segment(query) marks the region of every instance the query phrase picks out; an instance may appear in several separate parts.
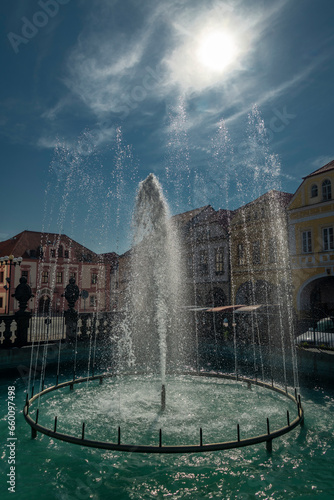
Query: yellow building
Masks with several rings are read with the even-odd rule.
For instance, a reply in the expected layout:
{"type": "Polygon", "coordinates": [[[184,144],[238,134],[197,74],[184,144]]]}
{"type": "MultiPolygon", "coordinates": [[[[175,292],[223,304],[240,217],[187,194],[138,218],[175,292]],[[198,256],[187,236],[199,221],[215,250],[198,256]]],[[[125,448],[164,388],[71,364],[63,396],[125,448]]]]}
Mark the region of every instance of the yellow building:
{"type": "Polygon", "coordinates": [[[334,315],[334,242],[333,238],[334,224],[334,201],[333,197],[334,177],[334,160],[306,176],[294,195],[288,207],[289,221],[289,240],[293,289],[293,304],[299,320],[309,322],[330,315],[334,315]]]}

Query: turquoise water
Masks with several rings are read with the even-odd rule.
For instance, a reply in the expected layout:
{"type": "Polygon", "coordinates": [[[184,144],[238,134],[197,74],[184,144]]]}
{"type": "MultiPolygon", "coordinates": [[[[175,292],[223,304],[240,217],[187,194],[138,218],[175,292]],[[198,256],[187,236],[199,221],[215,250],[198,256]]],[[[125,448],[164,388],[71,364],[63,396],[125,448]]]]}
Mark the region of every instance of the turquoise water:
{"type": "Polygon", "coordinates": [[[53,429],[55,416],[57,416],[57,431],[76,436],[80,435],[82,422],[85,422],[85,438],[103,441],[117,441],[118,425],[121,429],[122,443],[137,445],[158,445],[160,428],[163,434],[163,445],[184,445],[199,444],[199,429],[202,428],[204,443],[213,443],[225,441],[233,441],[237,439],[237,424],[239,424],[242,439],[267,433],[267,417],[269,418],[271,431],[285,426],[287,422],[286,412],[288,409],[291,422],[298,416],[297,405],[286,396],[258,386],[252,386],[249,390],[246,383],[214,377],[182,376],[166,376],[166,408],[161,412],[161,380],[153,376],[123,376],[104,379],[102,386],[97,380],[75,385],[72,392],[68,386],[44,395],[30,406],[29,414],[35,421],[37,405],[39,408],[39,423],[44,426],[53,429]]]}
{"type": "MultiPolygon", "coordinates": [[[[1,498],[40,499],[180,499],[262,499],[310,498],[314,496],[325,499],[333,498],[334,456],[333,442],[334,432],[334,390],[320,387],[300,389],[305,413],[305,425],[280,438],[273,441],[273,451],[270,455],[263,444],[247,448],[203,454],[175,455],[154,455],[130,454],[91,449],[60,442],[38,434],[37,439],[31,440],[29,427],[23,419],[22,410],[25,399],[25,386],[22,379],[11,379],[9,383],[5,380],[1,380],[1,413],[0,430],[2,442],[6,444],[9,431],[7,425],[7,387],[15,385],[16,420],[15,473],[15,495],[7,492],[6,476],[9,472],[8,448],[2,446],[1,461],[1,498]]],[[[218,387],[211,381],[202,381],[190,398],[191,383],[186,379],[179,381],[174,391],[184,417],[189,418],[190,435],[195,432],[199,420],[207,433],[212,426],[214,434],[218,432],[217,421],[208,410],[209,406],[218,408],[225,427],[230,410],[227,397],[216,397],[231,390],[248,401],[249,407],[240,417],[245,427],[251,419],[247,416],[257,414],[263,405],[271,414],[270,418],[280,422],[280,412],[285,413],[288,401],[265,394],[260,390],[249,391],[244,387],[222,385],[218,387]],[[202,394],[210,398],[210,404],[197,411],[197,405],[191,406],[196,394],[200,403],[202,394]],[[184,399],[184,393],[189,395],[187,405],[184,399]]],[[[108,424],[112,428],[120,417],[136,433],[141,424],[141,399],[132,382],[119,387],[106,385],[98,388],[94,405],[94,426],[91,422],[87,428],[108,435],[108,424]],[[127,390],[133,389],[130,405],[122,403],[128,400],[127,390]],[[110,391],[114,391],[114,398],[107,399],[110,391]]],[[[63,406],[68,410],[64,413],[63,431],[75,431],[78,422],[70,416],[77,410],[82,418],[93,401],[88,399],[87,406],[82,405],[82,388],[61,396],[68,398],[63,406]]],[[[41,403],[41,419],[51,419],[59,400],[54,394],[41,403]]],[[[148,439],[154,439],[155,431],[164,422],[156,420],[149,425],[153,436],[143,433],[148,439]]],[[[176,421],[175,426],[180,432],[178,439],[186,439],[180,423],[176,421]]],[[[94,391],[88,388],[90,398],[94,398],[94,391]]],[[[172,397],[169,393],[170,404],[174,405],[172,397]]],[[[150,404],[145,408],[151,413],[150,404]]],[[[148,393],[146,386],[141,389],[148,393]]],[[[166,415],[158,418],[166,419],[166,415]]]]}

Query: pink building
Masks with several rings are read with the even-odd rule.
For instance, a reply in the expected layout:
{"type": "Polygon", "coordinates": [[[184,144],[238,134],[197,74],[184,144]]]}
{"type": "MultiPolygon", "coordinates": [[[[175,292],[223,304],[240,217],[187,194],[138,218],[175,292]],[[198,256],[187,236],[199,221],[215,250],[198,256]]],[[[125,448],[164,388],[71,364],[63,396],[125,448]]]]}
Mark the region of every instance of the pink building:
{"type": "Polygon", "coordinates": [[[47,312],[50,308],[53,313],[61,312],[67,308],[67,303],[62,295],[71,277],[75,278],[81,292],[85,290],[88,294],[83,294],[75,307],[81,312],[106,311],[112,310],[110,287],[112,282],[111,277],[117,264],[118,256],[114,253],[99,255],[88,249],[65,235],[28,231],[24,231],[9,239],[0,243],[0,314],[12,313],[18,309],[17,301],[11,296],[19,283],[20,277],[25,275],[35,297],[29,301],[28,310],[36,312],[47,312]],[[7,257],[7,266],[3,257],[7,257]],[[12,264],[8,265],[11,260],[12,264]]]}

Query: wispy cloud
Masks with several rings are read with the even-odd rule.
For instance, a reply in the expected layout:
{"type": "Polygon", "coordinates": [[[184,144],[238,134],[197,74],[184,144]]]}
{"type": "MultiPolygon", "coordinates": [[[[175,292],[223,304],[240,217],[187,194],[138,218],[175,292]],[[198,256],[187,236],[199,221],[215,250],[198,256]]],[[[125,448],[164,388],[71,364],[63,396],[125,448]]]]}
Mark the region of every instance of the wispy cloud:
{"type": "MultiPolygon", "coordinates": [[[[69,53],[66,64],[66,75],[61,79],[69,91],[59,101],[43,113],[42,117],[52,123],[79,103],[82,109],[82,102],[92,122],[99,124],[91,127],[97,143],[103,144],[114,135],[113,124],[127,118],[135,119],[137,128],[142,127],[151,122],[157,112],[157,104],[176,102],[175,96],[183,95],[188,117],[182,124],[183,130],[188,133],[205,129],[206,136],[224,116],[227,125],[232,125],[250,112],[254,103],[264,106],[281,98],[292,89],[300,87],[324,60],[328,55],[314,59],[305,67],[297,65],[288,72],[283,69],[273,79],[268,77],[268,68],[260,66],[257,59],[258,51],[270,52],[271,46],[265,47],[268,34],[280,18],[288,15],[291,0],[286,0],[263,6],[262,2],[250,6],[246,1],[223,2],[215,0],[205,5],[199,2],[173,0],[156,4],[152,2],[139,7],[135,3],[131,15],[138,18],[134,24],[123,17],[129,14],[122,11],[122,3],[116,1],[98,0],[99,8],[87,6],[87,17],[80,35],[69,53]],[[215,73],[202,67],[196,57],[196,48],[202,34],[211,30],[225,30],[231,32],[237,41],[238,51],[236,59],[224,73],[215,73]]],[[[173,125],[162,117],[156,123],[154,134],[167,137],[173,125]]],[[[41,147],[52,147],[54,141],[42,136],[37,144],[41,147]]],[[[206,150],[204,142],[196,145],[202,150],[206,150]]]]}
{"type": "Polygon", "coordinates": [[[57,139],[53,137],[49,137],[43,136],[37,139],[37,147],[45,149],[54,149],[57,145],[57,139]]]}
{"type": "Polygon", "coordinates": [[[316,158],[311,162],[311,166],[315,168],[316,169],[320,168],[330,162],[334,160],[334,152],[333,155],[323,155],[316,158]]]}
{"type": "MultiPolygon", "coordinates": [[[[176,92],[189,95],[195,92],[202,92],[217,87],[234,100],[238,99],[238,85],[230,85],[229,82],[236,79],[239,74],[247,70],[246,55],[250,58],[260,34],[278,10],[283,8],[287,1],[280,2],[279,8],[250,9],[246,18],[244,2],[229,3],[213,2],[209,6],[197,3],[185,2],[181,6],[178,0],[156,5],[152,4],[143,17],[132,32],[122,30],[122,26],[115,26],[111,29],[104,25],[99,31],[94,30],[95,22],[90,20],[84,28],[68,59],[66,77],[62,80],[74,96],[78,96],[94,114],[99,116],[111,113],[121,113],[125,105],[136,107],[141,101],[144,94],[140,95],[140,88],[143,84],[147,67],[159,71],[160,78],[159,85],[151,86],[142,107],[144,113],[146,99],[163,100],[176,92]],[[196,56],[196,49],[203,34],[214,30],[224,30],[232,33],[237,43],[237,57],[224,74],[209,71],[200,65],[196,56]]],[[[117,6],[113,1],[108,9],[107,2],[101,2],[110,15],[117,6]]],[[[61,103],[49,111],[50,118],[57,112],[61,103]]]]}
{"type": "Polygon", "coordinates": [[[258,106],[263,106],[278,99],[291,89],[298,86],[301,82],[306,81],[308,76],[322,63],[318,60],[312,62],[309,66],[285,81],[270,89],[266,90],[262,88],[258,90],[258,94],[253,96],[254,100],[253,102],[249,101],[242,107],[230,116],[226,118],[226,123],[230,124],[236,121],[250,112],[255,101],[258,106]]]}
{"type": "Polygon", "coordinates": [[[42,112],[41,117],[49,121],[53,121],[58,118],[61,112],[67,109],[66,108],[66,107],[71,105],[72,104],[72,100],[70,96],[71,95],[64,95],[59,99],[55,105],[51,107],[46,109],[42,112]]]}
{"type": "Polygon", "coordinates": [[[114,138],[116,134],[116,130],[114,126],[108,125],[104,123],[98,123],[93,127],[85,130],[75,137],[65,137],[61,138],[53,136],[48,136],[44,135],[38,138],[37,142],[37,146],[41,148],[53,149],[59,146],[60,143],[63,148],[69,150],[78,151],[83,143],[87,146],[84,147],[87,149],[87,147],[91,150],[110,143],[114,138]]]}
{"type": "Polygon", "coordinates": [[[120,113],[125,102],[129,99],[129,95],[140,80],[140,75],[144,76],[144,68],[140,65],[145,63],[145,59],[148,55],[152,35],[156,29],[157,9],[151,12],[133,32],[118,30],[95,31],[88,25],[81,34],[76,45],[71,52],[67,64],[67,74],[63,81],[73,94],[79,97],[94,114],[99,117],[104,116],[111,112],[120,113]]]}

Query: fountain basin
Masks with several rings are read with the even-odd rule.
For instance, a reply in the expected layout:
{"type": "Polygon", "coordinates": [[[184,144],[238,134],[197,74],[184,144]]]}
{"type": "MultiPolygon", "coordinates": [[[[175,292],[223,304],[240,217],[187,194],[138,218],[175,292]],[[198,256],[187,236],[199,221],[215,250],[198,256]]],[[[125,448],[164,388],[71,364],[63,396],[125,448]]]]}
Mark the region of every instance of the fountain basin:
{"type": "Polygon", "coordinates": [[[300,397],[270,383],[228,374],[209,372],[189,373],[180,375],[167,376],[166,409],[161,411],[159,396],[159,378],[152,376],[107,374],[80,378],[49,387],[29,399],[24,408],[24,417],[32,429],[32,438],[39,432],[59,440],[90,447],[128,452],[151,453],[188,453],[221,450],[242,447],[264,442],[270,450],[272,440],[290,431],[303,422],[304,415],[300,397]],[[40,405],[37,412],[36,401],[40,405]]]}

